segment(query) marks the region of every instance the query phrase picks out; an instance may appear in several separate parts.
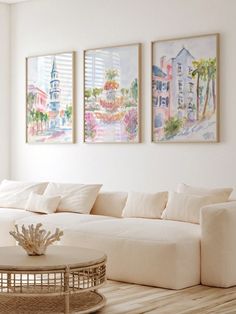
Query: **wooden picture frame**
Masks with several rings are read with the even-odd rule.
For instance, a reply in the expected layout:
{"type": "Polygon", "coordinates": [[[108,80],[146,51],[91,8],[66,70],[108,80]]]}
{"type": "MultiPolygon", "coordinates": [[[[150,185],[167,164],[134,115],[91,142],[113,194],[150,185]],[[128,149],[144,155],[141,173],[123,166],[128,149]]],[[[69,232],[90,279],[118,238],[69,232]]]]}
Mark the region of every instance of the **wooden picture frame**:
{"type": "Polygon", "coordinates": [[[141,82],[141,43],[100,48],[89,49],[84,51],[84,143],[140,143],[140,106],[141,92],[140,88],[141,82]]]}
{"type": "Polygon", "coordinates": [[[214,143],[219,142],[219,34],[215,33],[181,38],[160,40],[152,42],[151,54],[152,66],[151,76],[152,108],[152,142],[157,143],[214,143]]]}
{"type": "Polygon", "coordinates": [[[75,142],[75,124],[74,120],[75,114],[75,64],[75,52],[64,52],[60,53],[26,57],[26,143],[33,144],[70,144],[75,142]]]}

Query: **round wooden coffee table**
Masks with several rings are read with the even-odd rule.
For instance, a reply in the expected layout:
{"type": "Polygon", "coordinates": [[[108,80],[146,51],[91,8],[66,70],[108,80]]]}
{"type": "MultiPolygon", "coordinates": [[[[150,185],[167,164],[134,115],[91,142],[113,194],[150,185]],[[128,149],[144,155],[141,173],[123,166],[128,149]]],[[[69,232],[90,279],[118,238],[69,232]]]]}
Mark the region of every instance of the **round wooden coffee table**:
{"type": "Polygon", "coordinates": [[[28,256],[22,248],[13,246],[11,247],[0,247],[0,305],[1,313],[46,313],[65,313],[67,314],[71,312],[83,314],[93,312],[99,309],[105,305],[105,300],[104,296],[96,291],[100,287],[106,282],[106,255],[95,250],[76,247],[58,246],[52,246],[48,248],[46,255],[40,256],[28,256]]]}

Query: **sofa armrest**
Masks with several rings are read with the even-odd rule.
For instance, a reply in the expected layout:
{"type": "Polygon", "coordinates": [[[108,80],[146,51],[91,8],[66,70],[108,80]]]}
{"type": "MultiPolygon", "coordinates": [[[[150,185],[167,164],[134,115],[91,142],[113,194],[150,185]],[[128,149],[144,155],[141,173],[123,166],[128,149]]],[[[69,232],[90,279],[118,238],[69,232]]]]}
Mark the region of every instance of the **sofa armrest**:
{"type": "Polygon", "coordinates": [[[201,236],[201,284],[219,287],[228,287],[236,285],[236,201],[231,201],[229,202],[207,206],[206,206],[201,209],[200,222],[202,235],[201,236]]]}

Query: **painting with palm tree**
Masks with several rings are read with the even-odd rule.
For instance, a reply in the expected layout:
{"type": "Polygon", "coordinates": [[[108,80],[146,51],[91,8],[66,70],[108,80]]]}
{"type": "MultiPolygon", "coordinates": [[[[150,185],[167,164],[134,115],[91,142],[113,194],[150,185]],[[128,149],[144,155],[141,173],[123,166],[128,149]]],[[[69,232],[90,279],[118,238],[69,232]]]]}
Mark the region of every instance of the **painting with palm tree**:
{"type": "Polygon", "coordinates": [[[140,97],[139,92],[139,55],[140,44],[123,46],[95,49],[85,51],[85,67],[84,71],[85,75],[84,84],[85,82],[84,97],[84,139],[86,143],[102,143],[106,142],[123,143],[135,143],[139,141],[139,101],[140,97]]]}
{"type": "Polygon", "coordinates": [[[218,66],[218,34],[207,35],[178,39],[153,42],[152,47],[152,123],[153,127],[152,134],[152,140],[155,142],[214,142],[218,141],[218,111],[217,98],[218,90],[217,86],[218,66]]]}
{"type": "Polygon", "coordinates": [[[63,53],[60,54],[32,57],[27,58],[26,62],[27,66],[26,103],[26,116],[27,122],[26,129],[27,143],[73,143],[73,59],[74,53],[63,53]]]}

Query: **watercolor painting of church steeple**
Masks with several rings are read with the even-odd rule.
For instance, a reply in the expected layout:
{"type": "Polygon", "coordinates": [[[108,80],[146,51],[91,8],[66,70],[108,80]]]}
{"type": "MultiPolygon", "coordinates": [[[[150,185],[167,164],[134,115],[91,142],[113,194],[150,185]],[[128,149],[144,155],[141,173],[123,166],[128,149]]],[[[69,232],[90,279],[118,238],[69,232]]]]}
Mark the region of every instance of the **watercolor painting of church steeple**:
{"type": "Polygon", "coordinates": [[[51,73],[50,88],[49,94],[50,94],[49,110],[50,122],[50,128],[52,129],[60,126],[59,112],[60,108],[60,83],[59,76],[56,64],[56,59],[54,56],[53,61],[51,73]]]}
{"type": "Polygon", "coordinates": [[[74,105],[73,90],[74,53],[61,53],[63,54],[50,55],[27,58],[27,97],[26,101],[27,105],[27,143],[74,143],[73,132],[73,109],[74,105]]]}
{"type": "Polygon", "coordinates": [[[157,41],[152,44],[152,127],[152,138],[153,142],[218,142],[218,86],[217,82],[218,78],[218,48],[219,34],[213,34],[179,39],[157,41]]]}

